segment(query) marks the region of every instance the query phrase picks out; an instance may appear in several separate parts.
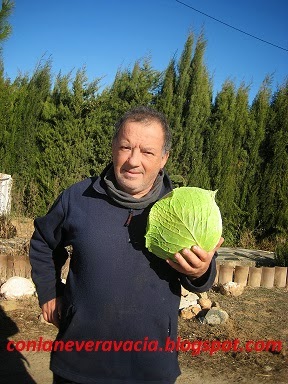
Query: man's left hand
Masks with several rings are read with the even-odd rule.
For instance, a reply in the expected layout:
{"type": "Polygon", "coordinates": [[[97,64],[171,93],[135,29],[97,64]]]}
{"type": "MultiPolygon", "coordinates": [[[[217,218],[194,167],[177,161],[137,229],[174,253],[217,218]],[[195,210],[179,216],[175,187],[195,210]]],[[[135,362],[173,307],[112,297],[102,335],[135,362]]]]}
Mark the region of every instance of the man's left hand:
{"type": "Polygon", "coordinates": [[[217,245],[212,251],[208,252],[197,246],[194,246],[190,249],[185,248],[179,252],[174,255],[175,262],[170,259],[166,260],[168,264],[179,272],[183,274],[187,275],[188,278],[192,280],[200,277],[207,271],[209,267],[214,254],[221,246],[224,241],[224,237],[221,237],[217,245]]]}

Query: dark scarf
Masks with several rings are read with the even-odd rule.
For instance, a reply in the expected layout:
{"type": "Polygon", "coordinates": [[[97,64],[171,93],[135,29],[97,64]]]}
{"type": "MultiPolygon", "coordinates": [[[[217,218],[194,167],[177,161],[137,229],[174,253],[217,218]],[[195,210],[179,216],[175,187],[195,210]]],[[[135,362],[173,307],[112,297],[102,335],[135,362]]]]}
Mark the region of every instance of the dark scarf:
{"type": "Polygon", "coordinates": [[[152,203],[158,200],[163,184],[164,173],[161,169],[150,191],[144,196],[138,199],[127,193],[119,189],[117,183],[114,172],[113,164],[107,171],[107,172],[104,176],[104,180],[107,186],[107,194],[116,202],[122,206],[133,209],[144,209],[152,203]]]}

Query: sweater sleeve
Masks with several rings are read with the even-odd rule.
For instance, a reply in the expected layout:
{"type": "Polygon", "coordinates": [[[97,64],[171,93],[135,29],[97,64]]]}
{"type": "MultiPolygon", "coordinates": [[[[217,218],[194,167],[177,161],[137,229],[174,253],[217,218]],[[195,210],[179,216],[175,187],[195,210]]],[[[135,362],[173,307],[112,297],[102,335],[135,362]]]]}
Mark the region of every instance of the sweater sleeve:
{"type": "Polygon", "coordinates": [[[200,277],[192,281],[185,275],[181,274],[180,278],[180,282],[183,287],[190,291],[195,292],[204,292],[209,290],[212,286],[215,280],[216,274],[216,261],[217,253],[215,253],[212,259],[209,267],[207,271],[200,277]]]}
{"type": "Polygon", "coordinates": [[[62,195],[60,195],[47,214],[43,217],[35,219],[34,223],[35,229],[30,242],[30,250],[29,254],[32,270],[31,274],[36,287],[40,307],[46,302],[58,296],[62,296],[65,285],[61,283],[61,269],[68,257],[68,253],[63,244],[63,225],[65,218],[64,210],[62,204],[62,195]]]}

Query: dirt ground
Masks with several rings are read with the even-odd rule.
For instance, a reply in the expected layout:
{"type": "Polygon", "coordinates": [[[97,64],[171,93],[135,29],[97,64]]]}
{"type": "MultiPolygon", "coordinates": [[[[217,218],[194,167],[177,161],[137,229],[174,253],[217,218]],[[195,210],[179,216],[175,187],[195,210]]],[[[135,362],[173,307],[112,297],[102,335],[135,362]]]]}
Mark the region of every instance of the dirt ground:
{"type": "MultiPolygon", "coordinates": [[[[243,348],[243,352],[227,351],[219,351],[212,354],[208,351],[201,351],[197,356],[189,351],[179,351],[179,359],[182,375],[177,379],[177,384],[218,384],[253,383],[258,384],[267,383],[288,384],[288,321],[287,317],[288,299],[288,290],[277,288],[270,289],[246,287],[243,294],[237,297],[230,297],[224,296],[215,289],[208,291],[208,298],[219,303],[220,307],[230,315],[226,324],[211,326],[203,324],[197,319],[185,320],[179,317],[179,327],[178,334],[182,341],[186,339],[190,342],[203,341],[208,340],[216,346],[217,342],[225,342],[222,346],[228,349],[234,340],[239,340],[239,347],[243,348]],[[266,351],[259,351],[266,345],[268,340],[281,341],[283,348],[279,351],[270,349],[266,351]],[[246,352],[244,346],[249,339],[258,351],[246,352]]],[[[6,348],[8,341],[33,340],[53,340],[58,330],[52,325],[41,323],[39,319],[40,311],[36,297],[14,301],[0,300],[0,383],[8,384],[48,384],[52,382],[52,374],[49,369],[49,352],[39,351],[8,352],[6,348]]],[[[28,226],[23,226],[26,232],[28,226]]]]}
{"type": "MultiPolygon", "coordinates": [[[[288,290],[280,289],[247,288],[242,295],[234,298],[225,296],[213,291],[208,292],[209,298],[218,302],[221,308],[228,312],[230,319],[223,325],[210,326],[202,324],[197,319],[185,320],[179,318],[179,336],[181,340],[198,341],[210,340],[212,342],[239,339],[240,346],[244,346],[247,340],[264,342],[257,345],[259,350],[267,340],[281,340],[283,344],[282,351],[235,352],[231,351],[227,352],[221,351],[215,352],[211,356],[210,352],[202,352],[198,355],[193,356],[191,351],[179,351],[179,358],[182,374],[176,384],[195,384],[200,382],[204,384],[265,383],[288,383],[288,323],[287,319],[288,297],[288,290]]],[[[49,367],[49,352],[24,352],[7,352],[6,347],[9,340],[17,341],[22,340],[37,340],[41,337],[45,340],[54,340],[57,331],[55,327],[40,322],[39,318],[40,312],[37,300],[36,297],[14,301],[0,301],[0,362],[0,383],[46,384],[51,383],[52,377],[49,367]]]]}

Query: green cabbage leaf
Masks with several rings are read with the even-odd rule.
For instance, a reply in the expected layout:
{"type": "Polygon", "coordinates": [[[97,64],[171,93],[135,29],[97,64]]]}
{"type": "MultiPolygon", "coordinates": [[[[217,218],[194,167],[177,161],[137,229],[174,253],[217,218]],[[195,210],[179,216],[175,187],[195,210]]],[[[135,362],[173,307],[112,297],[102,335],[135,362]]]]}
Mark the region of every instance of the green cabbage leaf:
{"type": "Polygon", "coordinates": [[[195,187],[181,187],[175,189],[166,195],[154,204],[151,209],[148,218],[145,239],[146,248],[151,252],[157,256],[165,259],[170,258],[174,260],[174,254],[184,248],[190,248],[196,244],[206,251],[213,250],[217,244],[222,234],[222,220],[220,211],[215,199],[216,192],[195,187]]]}

